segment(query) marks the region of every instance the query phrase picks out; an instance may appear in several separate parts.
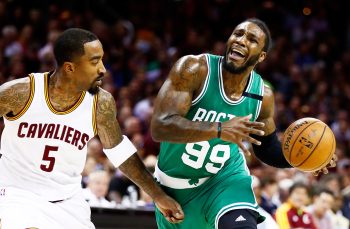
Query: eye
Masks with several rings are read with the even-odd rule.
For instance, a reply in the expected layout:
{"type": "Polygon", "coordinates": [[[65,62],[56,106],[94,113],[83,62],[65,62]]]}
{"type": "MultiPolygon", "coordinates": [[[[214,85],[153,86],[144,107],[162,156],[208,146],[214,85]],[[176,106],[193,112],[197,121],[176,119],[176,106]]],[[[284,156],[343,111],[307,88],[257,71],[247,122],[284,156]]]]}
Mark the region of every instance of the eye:
{"type": "Polygon", "coordinates": [[[98,61],[100,60],[96,59],[91,62],[93,65],[96,65],[100,62],[98,61]]]}
{"type": "Polygon", "coordinates": [[[241,32],[237,31],[236,31],[232,34],[236,36],[241,36],[243,34],[241,32]]]}

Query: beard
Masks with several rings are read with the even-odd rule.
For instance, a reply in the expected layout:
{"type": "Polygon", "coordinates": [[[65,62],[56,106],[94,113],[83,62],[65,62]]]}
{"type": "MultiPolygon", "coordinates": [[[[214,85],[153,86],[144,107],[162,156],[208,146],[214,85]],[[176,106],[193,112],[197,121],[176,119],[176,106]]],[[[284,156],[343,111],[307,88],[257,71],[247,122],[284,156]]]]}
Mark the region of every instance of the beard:
{"type": "Polygon", "coordinates": [[[98,93],[100,89],[100,87],[96,85],[94,85],[90,87],[88,91],[90,94],[94,95],[98,93]]]}
{"type": "Polygon", "coordinates": [[[240,74],[244,72],[250,67],[256,65],[256,64],[258,61],[260,54],[257,54],[250,57],[249,58],[242,66],[236,66],[232,63],[233,64],[229,64],[227,61],[227,53],[225,53],[223,63],[223,68],[229,72],[233,74],[240,74]]]}
{"type": "Polygon", "coordinates": [[[97,81],[102,79],[104,75],[102,74],[100,74],[98,78],[92,83],[90,88],[88,90],[89,93],[93,95],[97,94],[99,92],[100,88],[99,83],[98,85],[97,81]]]}

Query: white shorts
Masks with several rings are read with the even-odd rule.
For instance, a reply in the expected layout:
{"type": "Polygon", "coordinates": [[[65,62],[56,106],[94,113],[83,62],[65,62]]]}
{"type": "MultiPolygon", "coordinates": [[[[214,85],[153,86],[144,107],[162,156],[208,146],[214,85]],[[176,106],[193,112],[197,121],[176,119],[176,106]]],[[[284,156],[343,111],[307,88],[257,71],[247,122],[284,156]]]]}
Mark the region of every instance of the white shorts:
{"type": "Polygon", "coordinates": [[[54,203],[49,202],[41,197],[23,189],[8,187],[4,188],[0,186],[0,229],[22,229],[27,228],[50,229],[93,229],[95,228],[90,219],[91,212],[88,204],[84,199],[82,193],[80,192],[68,199],[60,202],[54,203]]]}

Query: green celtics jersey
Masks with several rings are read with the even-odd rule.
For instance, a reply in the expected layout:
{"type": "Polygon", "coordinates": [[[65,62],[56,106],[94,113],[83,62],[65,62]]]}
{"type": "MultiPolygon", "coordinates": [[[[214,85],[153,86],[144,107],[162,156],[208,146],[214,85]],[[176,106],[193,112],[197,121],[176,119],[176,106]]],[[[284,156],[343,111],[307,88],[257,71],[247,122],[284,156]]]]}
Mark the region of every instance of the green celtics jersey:
{"type": "MultiPolygon", "coordinates": [[[[228,98],[224,91],[222,72],[222,63],[223,57],[207,54],[208,74],[206,78],[205,84],[201,92],[192,102],[191,108],[184,118],[194,121],[224,122],[236,116],[244,116],[252,114],[252,120],[255,120],[259,114],[261,106],[264,87],[264,83],[261,77],[254,71],[251,72],[245,89],[240,99],[233,101],[228,98]]],[[[163,172],[172,177],[192,179],[207,177],[216,174],[223,168],[227,168],[231,171],[239,170],[244,159],[236,144],[231,143],[215,138],[208,141],[204,141],[193,143],[182,144],[162,142],[159,157],[158,166],[163,172]]]]}

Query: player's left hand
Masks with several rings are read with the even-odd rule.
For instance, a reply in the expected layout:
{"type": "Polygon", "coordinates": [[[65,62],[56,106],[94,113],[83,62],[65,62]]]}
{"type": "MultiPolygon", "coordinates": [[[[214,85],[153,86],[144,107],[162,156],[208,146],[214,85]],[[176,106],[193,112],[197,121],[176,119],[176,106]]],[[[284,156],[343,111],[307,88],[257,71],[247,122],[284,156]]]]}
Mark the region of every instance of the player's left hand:
{"type": "Polygon", "coordinates": [[[337,154],[333,154],[333,156],[330,162],[323,168],[314,172],[313,173],[314,176],[318,176],[320,173],[327,174],[328,174],[328,168],[331,168],[336,167],[336,162],[338,159],[336,155],[337,154]]]}
{"type": "Polygon", "coordinates": [[[159,197],[154,199],[155,204],[160,211],[164,216],[170,223],[179,223],[183,221],[184,217],[184,213],[179,203],[170,197],[166,195],[163,195],[159,197]]]}

